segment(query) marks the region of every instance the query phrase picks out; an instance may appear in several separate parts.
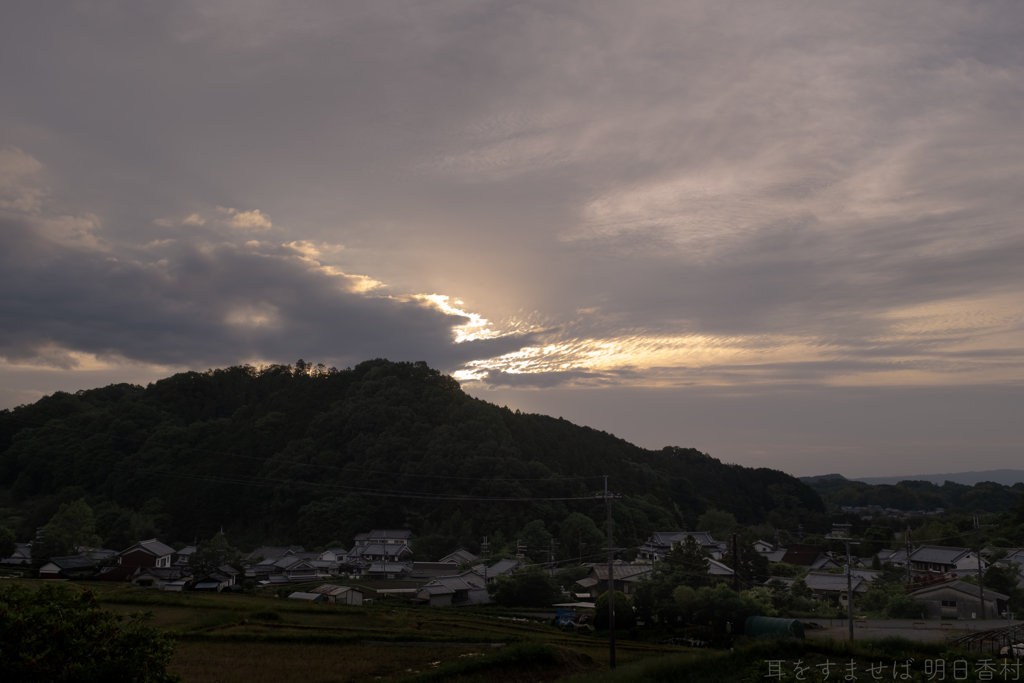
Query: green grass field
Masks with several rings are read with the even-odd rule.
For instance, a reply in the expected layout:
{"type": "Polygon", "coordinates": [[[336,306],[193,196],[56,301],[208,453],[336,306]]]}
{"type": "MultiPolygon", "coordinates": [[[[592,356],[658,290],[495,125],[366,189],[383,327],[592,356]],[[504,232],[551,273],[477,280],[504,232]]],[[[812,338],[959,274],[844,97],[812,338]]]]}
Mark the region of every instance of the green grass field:
{"type": "MultiPolygon", "coordinates": [[[[622,683],[628,681],[715,683],[765,680],[765,661],[772,658],[814,665],[855,661],[861,680],[871,680],[866,668],[883,660],[887,667],[913,659],[915,680],[925,680],[921,667],[926,658],[961,657],[944,651],[947,646],[894,639],[847,644],[829,641],[739,642],[732,651],[699,650],[619,638],[617,650],[618,669],[609,671],[606,634],[561,630],[542,619],[513,619],[502,611],[426,608],[394,600],[361,607],[303,603],[270,596],[167,593],[120,584],[82,582],[66,585],[71,589],[93,589],[105,608],[122,613],[151,612],[150,624],[173,635],[178,645],[170,668],[188,683],[257,683],[377,681],[411,683],[446,681],[493,683],[576,679],[580,683],[622,683]]],[[[807,681],[843,680],[846,671],[824,678],[813,668],[807,681]]],[[[31,586],[43,582],[25,580],[31,586]]]]}
{"type": "MultiPolygon", "coordinates": [[[[518,618],[485,608],[464,610],[420,607],[396,600],[361,607],[305,603],[269,596],[196,593],[168,593],[121,584],[83,582],[65,584],[71,589],[92,589],[106,608],[120,613],[151,612],[150,625],[172,634],[178,642],[171,669],[189,683],[363,681],[490,681],[550,681],[598,671],[608,666],[607,639],[590,632],[563,631],[544,620],[518,618]]],[[[684,652],[680,647],[621,640],[617,649],[617,661],[624,664],[684,652]]],[[[24,580],[25,584],[40,585],[40,581],[24,580]]]]}

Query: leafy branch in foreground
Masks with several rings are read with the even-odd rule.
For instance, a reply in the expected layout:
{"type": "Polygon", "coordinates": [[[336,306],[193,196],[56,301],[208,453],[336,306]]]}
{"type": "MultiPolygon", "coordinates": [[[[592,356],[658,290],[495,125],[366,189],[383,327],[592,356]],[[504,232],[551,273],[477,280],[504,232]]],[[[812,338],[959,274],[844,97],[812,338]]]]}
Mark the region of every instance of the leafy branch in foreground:
{"type": "Polygon", "coordinates": [[[173,641],[145,623],[149,613],[136,613],[125,616],[102,609],[91,591],[79,593],[60,586],[47,585],[35,590],[16,584],[0,587],[0,680],[27,682],[173,683],[181,679],[165,670],[173,654],[173,641]]]}

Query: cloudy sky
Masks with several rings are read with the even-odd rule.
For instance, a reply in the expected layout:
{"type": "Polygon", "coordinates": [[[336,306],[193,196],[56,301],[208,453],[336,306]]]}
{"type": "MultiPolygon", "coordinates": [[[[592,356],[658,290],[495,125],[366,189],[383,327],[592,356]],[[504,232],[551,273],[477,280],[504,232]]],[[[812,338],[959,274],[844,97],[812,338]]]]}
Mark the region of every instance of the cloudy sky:
{"type": "Polygon", "coordinates": [[[1024,4],[1017,2],[649,2],[561,1],[312,2],[220,1],[153,3],[95,1],[12,3],[0,30],[0,408],[33,401],[44,394],[125,381],[144,383],[178,370],[305,359],[344,367],[372,357],[425,361],[459,378],[469,393],[514,408],[566,417],[647,446],[691,445],[729,462],[809,474],[884,475],[1023,467],[1024,297],[1024,4]]]}

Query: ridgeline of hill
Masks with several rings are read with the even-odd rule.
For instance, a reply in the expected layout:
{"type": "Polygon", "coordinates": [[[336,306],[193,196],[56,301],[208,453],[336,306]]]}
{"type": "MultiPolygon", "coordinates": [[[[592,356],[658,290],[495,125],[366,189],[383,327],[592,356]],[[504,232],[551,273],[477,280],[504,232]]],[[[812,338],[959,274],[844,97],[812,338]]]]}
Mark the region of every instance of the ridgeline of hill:
{"type": "Polygon", "coordinates": [[[846,506],[863,507],[874,505],[904,511],[943,509],[949,511],[970,514],[981,512],[992,513],[1002,512],[1019,503],[1024,492],[1024,483],[1019,482],[1009,486],[991,481],[981,481],[972,486],[947,480],[941,485],[928,481],[916,480],[905,480],[892,484],[872,484],[857,480],[849,480],[839,475],[824,475],[816,477],[802,477],[802,481],[817,491],[829,508],[846,506]]]}
{"type": "Polygon", "coordinates": [[[461,546],[476,548],[483,535],[511,540],[528,523],[541,519],[547,532],[564,541],[559,554],[572,556],[604,546],[592,533],[603,526],[605,504],[592,496],[603,488],[602,475],[609,474],[611,490],[624,494],[614,505],[617,545],[634,546],[655,530],[692,528],[698,516],[712,507],[730,512],[743,524],[771,522],[783,528],[827,528],[824,504],[812,488],[781,471],[727,465],[694,449],[667,447],[659,451],[646,450],[604,432],[543,415],[518,413],[466,395],[455,380],[419,363],[397,363],[377,359],[340,372],[300,363],[256,369],[250,366],[178,374],[145,387],[123,384],[71,394],[59,393],[0,414],[0,494],[14,511],[20,539],[46,522],[60,503],[85,497],[97,515],[97,532],[108,547],[124,546],[154,531],[169,542],[208,538],[222,527],[237,546],[291,542],[313,547],[337,541],[347,546],[355,533],[373,528],[407,528],[431,543],[430,551],[461,546]],[[564,522],[575,512],[588,517],[586,549],[580,550],[564,522]],[[459,500],[463,498],[582,498],[574,501],[459,500]]]}

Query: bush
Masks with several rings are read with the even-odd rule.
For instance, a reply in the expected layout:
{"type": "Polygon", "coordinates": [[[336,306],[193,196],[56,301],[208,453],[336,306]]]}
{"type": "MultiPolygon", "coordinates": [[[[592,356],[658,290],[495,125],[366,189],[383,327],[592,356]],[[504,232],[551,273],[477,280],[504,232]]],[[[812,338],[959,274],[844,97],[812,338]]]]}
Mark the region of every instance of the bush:
{"type": "Polygon", "coordinates": [[[746,593],[737,593],[724,584],[719,584],[713,587],[705,587],[698,589],[693,608],[693,624],[708,625],[717,631],[726,631],[726,623],[731,623],[734,634],[741,631],[748,616],[763,616],[765,610],[758,600],[746,593]]]}
{"type": "MultiPolygon", "coordinates": [[[[615,591],[615,626],[617,630],[627,630],[636,627],[636,615],[628,598],[620,591],[615,591]]],[[[595,603],[594,626],[598,629],[609,629],[609,613],[608,593],[606,592],[598,597],[595,603]]]]}
{"type": "Polygon", "coordinates": [[[144,623],[150,614],[135,613],[125,616],[101,609],[92,591],[77,593],[61,586],[47,585],[36,591],[16,584],[0,587],[0,681],[43,682],[162,683],[180,681],[177,676],[167,673],[166,668],[173,654],[173,641],[144,623]]]}
{"type": "Polygon", "coordinates": [[[927,609],[923,603],[904,594],[898,594],[891,597],[886,604],[885,615],[888,618],[922,618],[927,609]]]}
{"type": "Polygon", "coordinates": [[[497,604],[507,607],[549,607],[558,600],[560,590],[552,578],[546,574],[538,571],[519,571],[507,577],[501,577],[487,588],[489,593],[497,604]]]}

